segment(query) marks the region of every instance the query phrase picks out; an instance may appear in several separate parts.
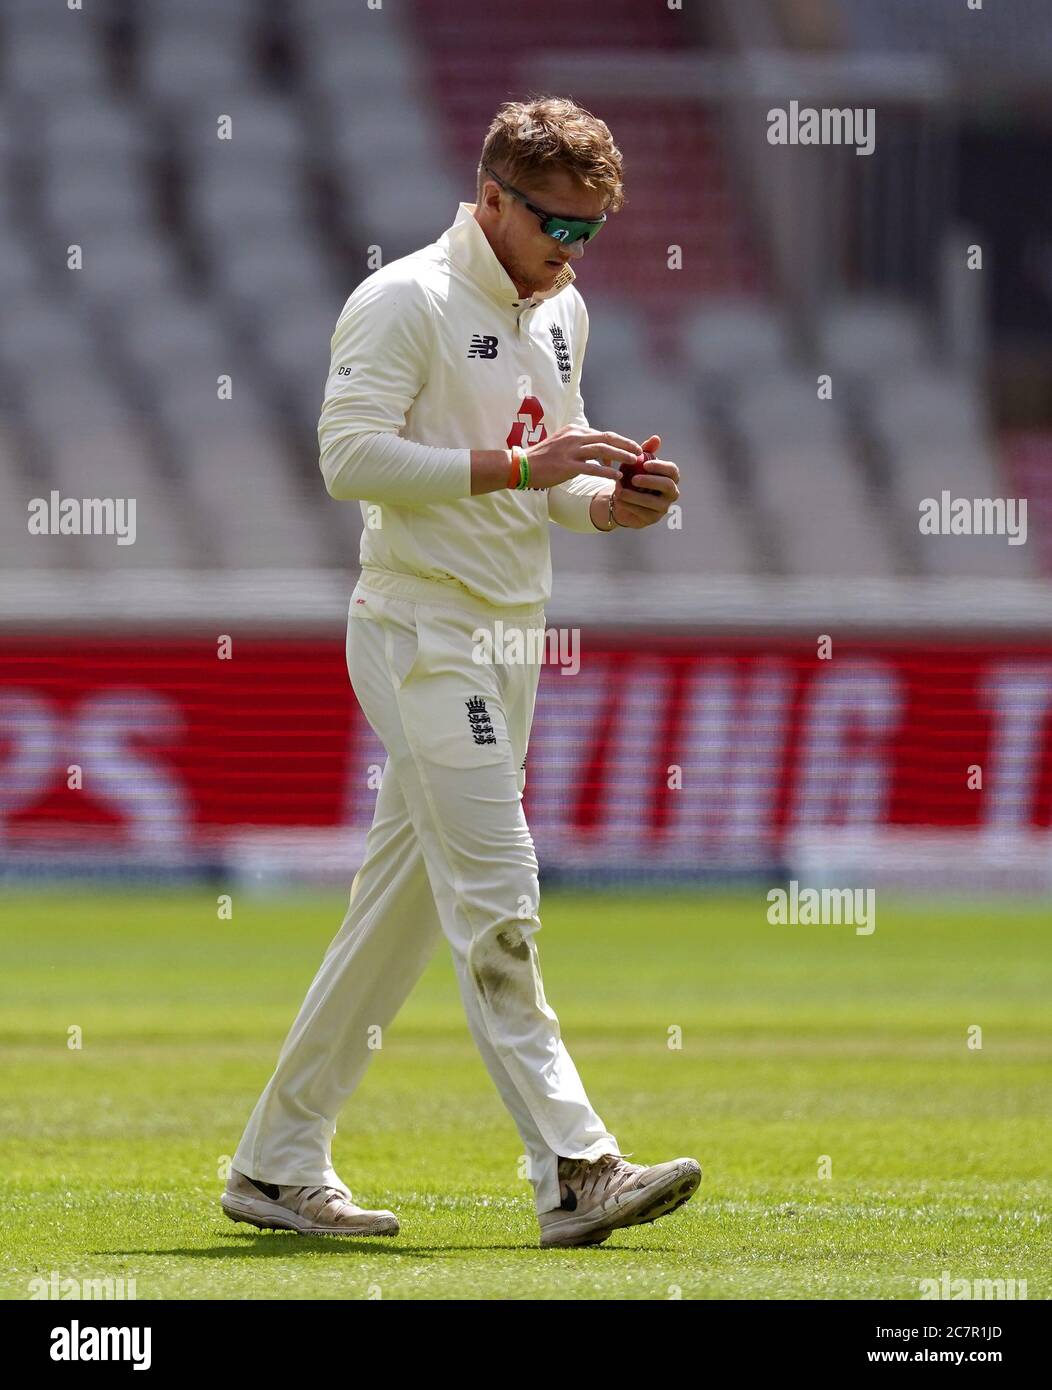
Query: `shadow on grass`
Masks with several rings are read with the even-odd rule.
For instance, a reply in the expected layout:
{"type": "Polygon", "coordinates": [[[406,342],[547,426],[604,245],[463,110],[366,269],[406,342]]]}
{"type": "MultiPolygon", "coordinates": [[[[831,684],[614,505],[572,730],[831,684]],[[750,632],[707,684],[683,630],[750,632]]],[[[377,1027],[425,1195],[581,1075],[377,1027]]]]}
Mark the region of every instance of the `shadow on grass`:
{"type": "Polygon", "coordinates": [[[439,1257],[457,1254],[508,1252],[530,1252],[549,1257],[580,1253],[585,1249],[593,1256],[621,1254],[669,1254],[667,1247],[605,1245],[570,1249],[543,1249],[534,1243],[512,1242],[500,1244],[447,1244],[436,1246],[392,1244],[390,1237],[302,1236],[294,1232],[273,1232],[230,1236],[232,1244],[207,1247],[164,1247],[129,1249],[91,1250],[92,1255],[131,1256],[174,1256],[211,1259],[288,1257],[297,1253],[307,1254],[321,1252],[345,1255],[378,1254],[390,1257],[439,1257]]]}

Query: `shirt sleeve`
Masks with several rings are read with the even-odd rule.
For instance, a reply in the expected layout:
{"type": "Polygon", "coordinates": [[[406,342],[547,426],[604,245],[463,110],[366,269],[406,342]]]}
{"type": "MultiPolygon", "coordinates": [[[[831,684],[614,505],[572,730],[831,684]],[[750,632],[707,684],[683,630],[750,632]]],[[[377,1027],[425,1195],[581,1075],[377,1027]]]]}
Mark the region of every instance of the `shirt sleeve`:
{"type": "MultiPolygon", "coordinates": [[[[590,508],[592,498],[613,491],[613,480],[581,474],[548,490],[550,519],[563,528],[581,533],[608,534],[595,526],[591,519],[590,508]]],[[[581,388],[581,378],[589,324],[587,312],[581,300],[579,326],[577,331],[578,345],[572,383],[574,391],[574,402],[568,423],[586,429],[590,428],[585,412],[581,388]]]]}
{"type": "Polygon", "coordinates": [[[423,287],[412,281],[397,281],[374,274],[358,286],[345,305],[332,336],[330,369],[318,427],[321,469],[328,493],[336,499],[399,503],[440,503],[471,496],[470,449],[428,446],[402,438],[408,412],[427,379],[434,334],[429,301],[423,287]]]}

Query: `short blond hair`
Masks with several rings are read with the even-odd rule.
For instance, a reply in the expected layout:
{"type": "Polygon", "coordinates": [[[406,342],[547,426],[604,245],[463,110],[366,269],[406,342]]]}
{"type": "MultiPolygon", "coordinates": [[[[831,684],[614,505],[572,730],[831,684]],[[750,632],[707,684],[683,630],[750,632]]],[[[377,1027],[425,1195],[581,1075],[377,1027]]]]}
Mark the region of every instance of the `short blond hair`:
{"type": "Polygon", "coordinates": [[[524,102],[508,101],[499,108],[485,137],[479,169],[477,186],[479,196],[486,178],[484,163],[513,185],[523,179],[542,178],[557,168],[567,171],[588,188],[606,196],[606,211],[617,212],[624,203],[622,156],[605,122],[566,97],[534,96],[524,102]]]}

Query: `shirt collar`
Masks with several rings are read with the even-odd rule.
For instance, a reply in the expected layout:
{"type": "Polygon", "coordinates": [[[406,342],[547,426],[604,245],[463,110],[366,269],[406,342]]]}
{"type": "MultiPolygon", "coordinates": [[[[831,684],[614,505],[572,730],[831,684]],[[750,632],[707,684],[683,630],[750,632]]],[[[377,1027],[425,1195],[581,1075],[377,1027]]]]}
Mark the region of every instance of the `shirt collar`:
{"type": "Polygon", "coordinates": [[[555,296],[575,280],[575,273],[567,263],[561,270],[552,285],[546,290],[534,292],[533,297],[523,300],[507,272],[501,264],[474,216],[475,204],[460,201],[455,222],[439,237],[439,244],[443,246],[449,259],[492,296],[511,307],[537,303],[555,296]]]}

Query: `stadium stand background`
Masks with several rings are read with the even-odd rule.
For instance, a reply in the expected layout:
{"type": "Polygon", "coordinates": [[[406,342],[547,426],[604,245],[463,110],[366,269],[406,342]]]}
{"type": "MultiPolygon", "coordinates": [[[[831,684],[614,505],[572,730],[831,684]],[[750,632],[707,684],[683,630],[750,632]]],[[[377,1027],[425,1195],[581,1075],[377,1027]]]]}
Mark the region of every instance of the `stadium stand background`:
{"type": "Polygon", "coordinates": [[[961,24],[945,4],[755,5],[788,60],[807,42],[819,54],[934,56],[916,75],[944,95],[917,103],[905,89],[872,158],[831,151],[837,227],[801,224],[789,248],[771,227],[799,217],[798,198],[775,196],[815,152],[737,148],[734,122],[743,104],[727,74],[751,52],[715,22],[709,32],[653,0],[609,0],[604,5],[387,3],[380,12],[347,1],[103,0],[68,18],[33,0],[6,0],[1,21],[0,504],[3,567],[354,567],[359,509],[330,504],[317,474],[315,430],[331,329],[373,246],[387,261],[437,237],[472,191],[480,138],[499,100],[542,84],[546,66],[607,118],[625,150],[629,203],[578,268],[594,327],[584,377],[589,418],[607,428],[664,433],[664,453],[682,464],[692,502],[693,529],[667,546],[633,535],[620,547],[582,547],[554,528],[556,568],[758,574],[1026,576],[1041,548],[953,538],[918,544],[916,503],[946,486],[969,496],[1002,495],[1022,479],[1041,507],[1050,505],[1048,420],[1005,416],[988,321],[967,353],[952,336],[954,285],[940,285],[940,255],[960,243],[962,114],[954,85],[1001,61],[1004,82],[1021,81],[1019,122],[1029,82],[1047,73],[1049,46],[1019,39],[1027,23],[1052,24],[1035,4],[961,24]],[[137,496],[139,543],[115,555],[89,543],[42,543],[25,534],[23,497],[63,492],[137,496]],[[814,380],[824,370],[834,377],[833,401],[818,402],[814,380]],[[66,269],[67,246],[83,247],[83,269],[66,269]],[[215,381],[230,374],[233,399],[217,400],[215,381]],[[233,139],[217,139],[218,115],[231,116],[233,139]],[[668,246],[682,247],[682,270],[667,269],[668,246]]]}
{"type": "MultiPolygon", "coordinates": [[[[626,159],[628,204],[576,268],[592,323],[583,381],[590,422],[641,436],[656,430],[683,471],[686,525],[659,535],[619,534],[615,545],[551,529],[556,579],[549,617],[613,631],[625,618],[690,642],[712,632],[813,635],[838,615],[842,634],[909,630],[921,642],[956,641],[961,629],[988,645],[962,679],[983,711],[998,634],[1043,641],[1052,622],[1052,263],[1044,190],[1051,144],[1048,133],[1052,17],[1038,0],[968,11],[960,0],[713,0],[701,17],[660,0],[86,0],[82,12],[30,0],[0,6],[0,635],[13,634],[7,672],[72,708],[72,690],[51,688],[60,657],[30,648],[35,634],[91,630],[116,643],[96,669],[82,650],[71,661],[99,673],[143,674],[144,646],[121,645],[131,624],[281,627],[289,639],[323,628],[335,665],[327,709],[348,702],[336,635],[357,568],[360,509],[332,501],[317,466],[316,424],[338,312],[378,247],[385,263],[436,238],[472,200],[481,137],[498,102],[533,91],[568,92],[609,121],[626,159]],[[789,101],[878,109],[873,155],[768,144],[766,110],[789,101]],[[63,496],[134,496],[139,536],[134,547],[99,544],[98,537],[30,537],[27,501],[57,489],[63,496]],[[1031,538],[919,536],[918,503],[944,489],[965,497],[1027,497],[1031,538]],[[966,247],[979,243],[981,274],[967,268],[966,247]],[[817,378],[832,377],[832,400],[819,400],[817,378]],[[233,139],[217,139],[217,120],[229,117],[233,139]]],[[[66,814],[55,795],[42,812],[32,748],[43,745],[47,704],[0,706],[0,728],[28,750],[20,763],[8,738],[2,812],[58,821],[66,814]]],[[[909,767],[883,813],[939,824],[949,779],[923,800],[932,769],[909,767]]],[[[372,799],[354,789],[303,790],[300,820],[320,825],[336,818],[335,797],[357,826],[372,799]]],[[[317,705],[291,696],[258,714],[259,757],[297,723],[319,718],[317,705]]],[[[151,791],[134,766],[112,773],[153,808],[141,824],[144,842],[183,802],[170,783],[151,791]]],[[[1026,679],[1004,707],[1017,766],[1021,709],[1046,720],[1045,687],[1009,652],[1026,679]]],[[[552,727],[585,719],[568,698],[569,683],[548,682],[541,713],[552,727]]],[[[745,785],[725,863],[757,858],[745,785]]],[[[628,825],[642,794],[626,772],[614,823],[628,825]]],[[[995,799],[992,822],[1049,816],[995,799]]],[[[284,680],[290,651],[255,668],[259,682],[284,680]]],[[[976,744],[975,723],[957,717],[960,759],[976,744]]],[[[150,700],[123,715],[125,730],[149,726],[150,700]]],[[[655,686],[639,689],[637,717],[653,710],[655,686]]],[[[942,863],[961,861],[961,841],[951,837],[942,863]]],[[[902,680],[926,681],[899,652],[902,680]]]]}

